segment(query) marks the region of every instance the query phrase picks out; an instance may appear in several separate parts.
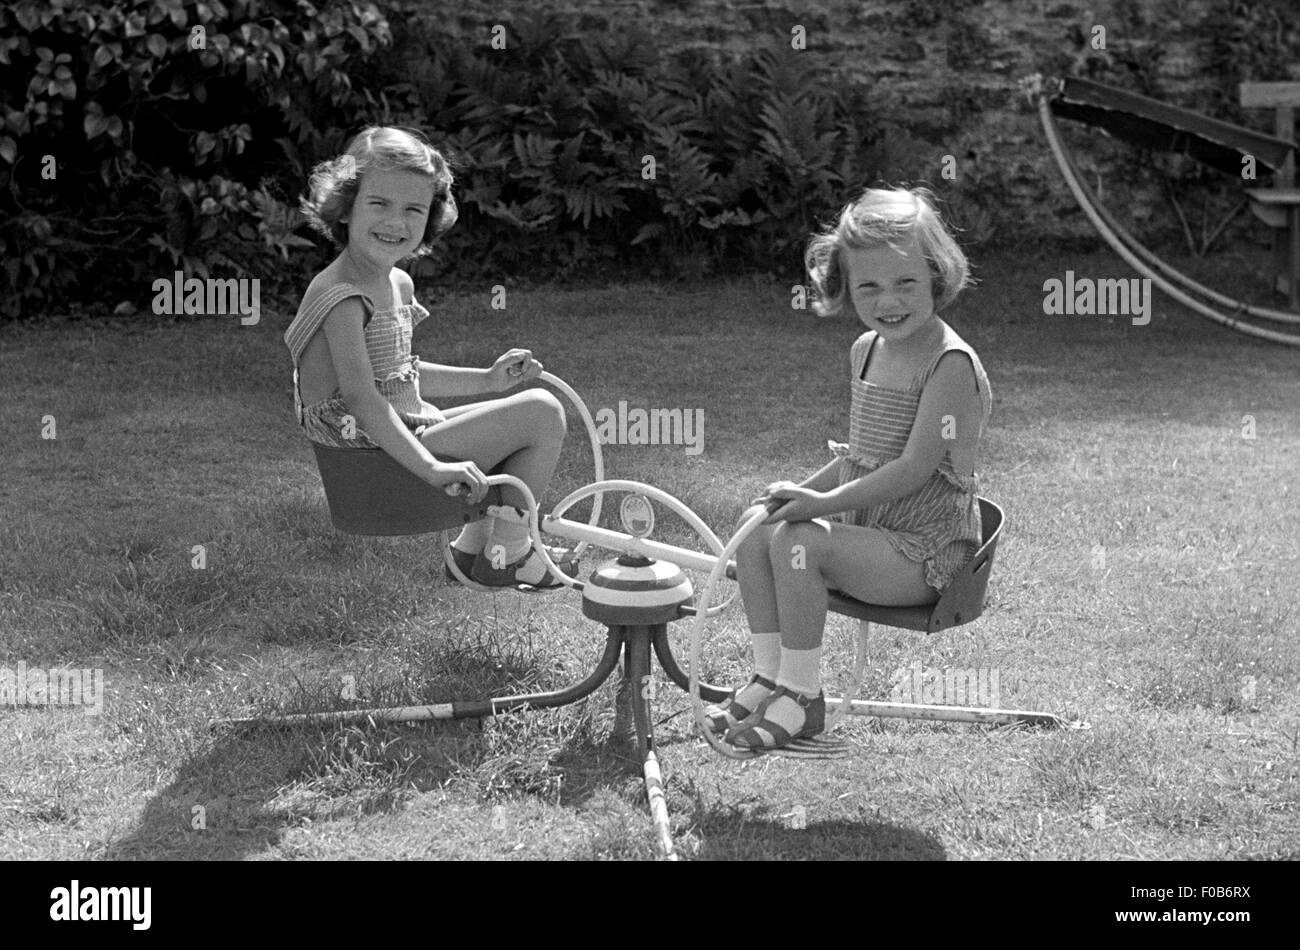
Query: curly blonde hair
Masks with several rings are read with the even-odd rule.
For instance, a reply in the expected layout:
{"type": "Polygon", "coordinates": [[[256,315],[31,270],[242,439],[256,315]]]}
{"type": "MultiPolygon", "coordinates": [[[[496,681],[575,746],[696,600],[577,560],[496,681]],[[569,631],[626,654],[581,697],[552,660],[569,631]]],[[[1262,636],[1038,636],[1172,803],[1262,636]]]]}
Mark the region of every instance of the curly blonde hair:
{"type": "Polygon", "coordinates": [[[348,226],[342,219],[349,215],[359,190],[361,178],[371,170],[406,170],[420,173],[428,178],[434,192],[424,235],[412,256],[421,257],[430,253],[435,239],[449,229],[457,220],[458,210],[451,192],[453,176],[447,161],[419,130],[388,127],[370,126],[352,138],[341,155],[318,164],[313,168],[308,185],[308,193],[301,201],[301,209],[315,230],[339,246],[347,246],[348,226]]]}
{"type": "Polygon", "coordinates": [[[847,248],[862,249],[884,245],[896,247],[915,235],[930,271],[936,312],[951,304],[961,290],[971,284],[968,261],[935,210],[933,194],[925,187],[868,189],[855,201],[844,207],[835,226],[813,236],[805,253],[805,264],[816,299],[812,307],[820,316],[840,315],[849,300],[848,280],[842,254],[847,248]]]}

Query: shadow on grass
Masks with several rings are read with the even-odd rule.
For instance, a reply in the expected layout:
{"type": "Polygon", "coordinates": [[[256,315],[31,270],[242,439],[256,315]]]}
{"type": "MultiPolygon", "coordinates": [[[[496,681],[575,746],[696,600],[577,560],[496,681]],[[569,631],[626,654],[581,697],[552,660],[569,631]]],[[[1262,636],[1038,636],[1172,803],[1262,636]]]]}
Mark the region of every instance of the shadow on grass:
{"type": "Polygon", "coordinates": [[[288,730],[262,726],[220,727],[208,752],[188,760],[169,785],[147,803],[134,830],[112,843],[104,857],[110,860],[150,859],[235,860],[263,855],[279,846],[288,830],[324,821],[358,818],[400,810],[412,797],[444,786],[481,747],[479,719],[459,722],[378,726],[302,727],[288,730]]]}
{"type": "MultiPolygon", "coordinates": [[[[594,705],[582,701],[559,710],[518,710],[493,717],[400,724],[390,723],[345,725],[303,724],[288,729],[269,725],[222,725],[196,743],[191,739],[151,754],[182,761],[171,782],[148,801],[133,828],[108,846],[107,859],[234,860],[271,855],[294,858],[297,847],[289,832],[324,822],[358,820],[368,816],[400,813],[419,797],[457,784],[481,803],[525,796],[579,811],[611,794],[631,805],[639,799],[640,765],[622,746],[607,742],[594,705]]],[[[411,693],[408,685],[361,673],[356,686],[369,702],[340,703],[327,682],[294,682],[288,702],[267,712],[290,713],[364,706],[371,708],[514,694],[523,690],[553,688],[552,673],[509,653],[486,662],[456,644],[442,644],[437,652],[437,685],[411,693]]],[[[122,729],[160,734],[170,730],[158,714],[168,700],[159,696],[122,719],[122,729]]],[[[197,712],[199,723],[229,710],[197,712]]],[[[414,680],[435,680],[430,667],[414,680]]]]}
{"type": "Polygon", "coordinates": [[[697,860],[844,860],[849,861],[946,860],[946,853],[936,838],[910,827],[870,820],[856,821],[840,819],[808,822],[803,828],[792,827],[788,818],[746,817],[729,808],[715,806],[699,817],[696,827],[701,843],[693,858],[697,860]]]}
{"type": "Polygon", "coordinates": [[[612,790],[625,796],[629,793],[638,794],[642,783],[641,766],[633,744],[612,738],[602,741],[585,740],[568,745],[554,760],[555,766],[564,774],[564,782],[558,803],[566,807],[581,808],[601,794],[612,790]]]}

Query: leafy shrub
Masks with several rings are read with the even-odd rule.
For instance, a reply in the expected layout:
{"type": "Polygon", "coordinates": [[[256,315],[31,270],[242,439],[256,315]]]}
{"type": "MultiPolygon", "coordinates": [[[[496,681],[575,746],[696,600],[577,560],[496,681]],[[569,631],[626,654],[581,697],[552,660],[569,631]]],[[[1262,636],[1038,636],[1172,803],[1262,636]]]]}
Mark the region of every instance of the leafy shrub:
{"type": "Polygon", "coordinates": [[[115,3],[73,3],[68,0],[25,0],[0,8],[0,243],[4,264],[0,315],[16,316],[92,294],[140,299],[151,278],[178,268],[203,277],[215,268],[272,278],[271,253],[286,261],[290,250],[310,245],[292,232],[299,222],[284,196],[298,191],[306,156],[338,146],[341,126],[362,123],[377,101],[349,77],[365,73],[358,65],[392,40],[386,22],[373,4],[345,3],[322,8],[291,0],[120,0],[115,3]]]}
{"type": "MultiPolygon", "coordinates": [[[[872,105],[872,89],[825,73],[818,58],[780,42],[730,57],[705,44],[669,54],[642,23],[580,15],[518,16],[506,22],[507,49],[496,48],[484,24],[414,0],[393,0],[393,24],[370,2],[296,0],[19,0],[0,9],[0,318],[35,313],[89,298],[144,300],[152,279],[166,273],[253,275],[296,295],[332,252],[306,240],[296,205],[312,163],[337,153],[348,136],[371,122],[427,129],[456,163],[462,219],[433,258],[418,262],[420,275],[563,277],[616,266],[697,277],[726,268],[798,274],[805,236],[863,186],[936,168],[949,150],[962,162],[959,179],[940,188],[969,241],[988,238],[1044,201],[1041,155],[986,147],[991,122],[1006,121],[1003,139],[1016,140],[1004,103],[953,78],[944,89],[949,112],[921,127],[912,113],[889,114],[872,105]]],[[[1247,78],[1281,78],[1300,50],[1300,32],[1284,17],[1284,0],[1211,0],[1197,25],[1206,69],[1222,79],[1208,111],[1237,122],[1235,82],[1247,78]]],[[[1163,204],[1162,188],[1184,205],[1219,197],[1237,183],[1209,180],[1201,169],[1124,150],[1081,159],[1088,174],[1109,180],[1133,218],[1172,237],[1192,229],[1163,204]]],[[[1095,53],[1076,24],[1059,49],[1044,51],[1044,72],[1085,74],[1163,97],[1161,44],[1121,42],[1095,53]]],[[[914,0],[906,10],[922,26],[949,18],[949,63],[990,56],[974,1],[914,0]]],[[[1138,7],[1124,14],[1122,35],[1138,36],[1155,28],[1138,7]]]]}
{"type": "Polygon", "coordinates": [[[385,87],[395,115],[418,115],[456,162],[462,223],[449,234],[444,264],[467,270],[565,275],[613,261],[628,265],[665,265],[696,276],[730,264],[748,269],[799,268],[799,252],[818,215],[836,212],[852,188],[867,186],[879,137],[861,89],[831,86],[810,57],[779,45],[753,51],[737,61],[697,50],[665,57],[651,35],[631,23],[616,33],[578,33],[575,18],[552,15],[519,18],[506,31],[506,49],[494,48],[486,33],[474,39],[445,35],[441,17],[413,15],[399,40],[392,85],[385,87]]]}
{"type": "Polygon", "coordinates": [[[833,85],[810,58],[779,44],[734,59],[700,49],[665,56],[650,34],[636,27],[596,34],[579,32],[574,16],[524,16],[509,27],[509,53],[449,32],[442,11],[407,11],[396,38],[374,5],[343,2],[319,8],[292,0],[125,0],[74,7],[65,0],[25,0],[0,12],[0,210],[0,251],[5,259],[0,315],[14,316],[89,297],[140,299],[154,277],[178,269],[203,278],[215,272],[260,276],[296,293],[331,252],[302,238],[295,204],[311,164],[338,152],[348,135],[372,122],[428,128],[457,165],[461,226],[452,230],[440,256],[417,266],[472,277],[477,272],[564,276],[614,264],[699,276],[725,267],[798,272],[805,236],[879,170],[884,138],[860,88],[833,85]]]}

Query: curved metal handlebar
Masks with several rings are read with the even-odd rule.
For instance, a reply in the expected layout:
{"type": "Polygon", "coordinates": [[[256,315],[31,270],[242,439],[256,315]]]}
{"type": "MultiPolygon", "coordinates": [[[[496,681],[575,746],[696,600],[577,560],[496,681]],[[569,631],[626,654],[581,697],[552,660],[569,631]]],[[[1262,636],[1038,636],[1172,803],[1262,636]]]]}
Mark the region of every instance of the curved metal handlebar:
{"type": "MultiPolygon", "coordinates": [[[[630,491],[645,495],[667,505],[686,521],[716,554],[716,561],[694,611],[691,639],[689,685],[694,716],[709,744],[720,754],[733,759],[750,759],[758,753],[726,746],[712,733],[704,716],[699,677],[703,630],[706,621],[727,609],[735,599],[735,592],[716,608],[709,605],[714,591],[738,547],[760,524],[786,504],[783,499],[772,499],[741,526],[725,546],[704,521],[676,497],[651,485],[633,480],[605,480],[599,439],[594,422],[585,404],[572,388],[551,373],[541,373],[540,379],[560,390],[579,411],[587,427],[592,446],[596,481],[573,492],[555,506],[547,519],[557,520],[575,504],[590,496],[595,498],[588,526],[595,526],[599,518],[603,496],[605,491],[630,491]]],[[[583,584],[563,573],[553,562],[542,543],[536,499],[526,484],[514,476],[502,474],[488,477],[488,486],[508,485],[517,489],[527,502],[530,537],[533,549],[550,571],[565,587],[582,589],[583,584]]],[[[463,575],[451,555],[449,532],[443,532],[444,559],[452,573],[465,585],[475,590],[493,590],[463,575]]],[[[583,540],[575,550],[575,556],[583,551],[588,543],[583,540]]]]}
{"type": "MultiPolygon", "coordinates": [[[[487,477],[487,485],[510,485],[518,489],[527,501],[529,509],[530,535],[533,547],[547,566],[549,571],[567,587],[581,587],[580,583],[565,575],[552,561],[541,543],[536,501],[526,484],[511,476],[499,475],[487,477]]],[[[558,389],[578,410],[587,429],[593,454],[593,467],[597,481],[604,479],[603,458],[599,438],[594,421],[584,402],[569,385],[549,372],[544,372],[537,378],[558,389]]],[[[442,532],[444,560],[448,568],[461,584],[471,589],[486,593],[494,589],[474,581],[461,572],[452,556],[450,532],[442,532]]],[[[601,512],[603,498],[597,495],[587,524],[597,525],[601,512]]],[[[449,495],[469,490],[462,482],[447,487],[449,495]]],[[[584,541],[573,550],[575,558],[581,556],[587,545],[584,541]]]]}
{"type": "MultiPolygon", "coordinates": [[[[548,520],[561,518],[568,509],[578,502],[593,495],[600,496],[606,491],[622,491],[635,492],[657,500],[680,515],[712,549],[715,555],[721,556],[724,549],[723,543],[702,519],[681,501],[669,493],[648,484],[633,480],[608,480],[596,482],[575,491],[559,502],[548,516],[548,520]]],[[[708,617],[716,616],[730,607],[735,597],[734,591],[731,596],[719,606],[708,611],[708,617]]]]}

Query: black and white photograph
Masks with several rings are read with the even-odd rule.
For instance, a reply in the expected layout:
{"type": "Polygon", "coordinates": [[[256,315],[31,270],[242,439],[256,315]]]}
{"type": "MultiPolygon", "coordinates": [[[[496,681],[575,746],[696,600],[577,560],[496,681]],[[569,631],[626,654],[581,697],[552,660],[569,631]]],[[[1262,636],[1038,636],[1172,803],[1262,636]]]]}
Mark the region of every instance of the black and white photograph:
{"type": "Polygon", "coordinates": [[[1294,0],[456,0],[4,0],[0,24],[0,860],[42,864],[30,918],[147,932],[177,905],[160,890],[202,866],[226,887],[265,862],[293,862],[309,874],[254,872],[256,899],[287,909],[354,863],[945,862],[933,889],[969,889],[956,862],[1000,862],[980,887],[1037,888],[1048,863],[1099,877],[1071,912],[1081,931],[1250,938],[1261,888],[1235,869],[1300,859],[1300,16],[1294,0]],[[276,905],[256,881],[304,889],[276,905]]]}

